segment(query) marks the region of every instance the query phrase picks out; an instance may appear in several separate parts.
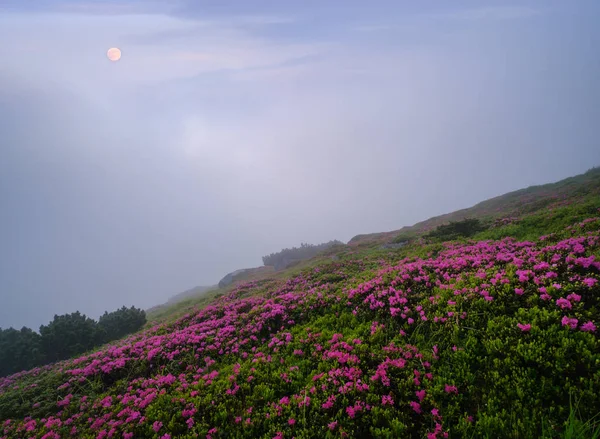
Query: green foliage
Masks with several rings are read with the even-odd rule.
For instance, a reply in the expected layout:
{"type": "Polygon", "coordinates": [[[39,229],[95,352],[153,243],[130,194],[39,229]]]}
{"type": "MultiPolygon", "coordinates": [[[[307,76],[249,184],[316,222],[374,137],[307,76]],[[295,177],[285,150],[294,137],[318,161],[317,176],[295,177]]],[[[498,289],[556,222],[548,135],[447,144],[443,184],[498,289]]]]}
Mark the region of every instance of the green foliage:
{"type": "Polygon", "coordinates": [[[598,230],[600,227],[600,221],[595,221],[580,226],[579,223],[597,214],[600,210],[600,196],[595,196],[583,203],[571,204],[553,209],[537,212],[533,214],[524,216],[507,225],[496,228],[489,229],[477,234],[474,238],[479,240],[488,239],[501,239],[507,237],[511,237],[520,240],[534,240],[543,235],[556,235],[556,238],[566,237],[571,235],[588,231],[598,230]]]}
{"type": "Polygon", "coordinates": [[[571,404],[568,421],[566,421],[563,436],[564,439],[600,439],[600,421],[599,419],[600,413],[586,421],[581,421],[581,414],[578,409],[578,403],[574,408],[571,404]]]}
{"type": "Polygon", "coordinates": [[[38,365],[42,362],[43,356],[41,345],[41,338],[39,334],[24,326],[21,330],[10,328],[5,330],[0,328],[0,376],[3,376],[18,372],[22,370],[30,369],[38,365]]]}
{"type": "Polygon", "coordinates": [[[14,391],[4,393],[0,399],[0,414],[6,418],[12,418],[27,415],[38,417],[44,417],[55,413],[58,411],[56,403],[61,397],[62,391],[58,388],[65,382],[65,376],[54,371],[50,372],[39,369],[37,369],[37,373],[30,377],[26,377],[19,381],[14,391]]]}
{"type": "Polygon", "coordinates": [[[466,238],[474,236],[477,233],[487,229],[478,218],[468,218],[460,221],[453,221],[448,224],[444,224],[439,226],[434,230],[430,232],[427,236],[441,241],[455,240],[461,238],[466,238]]]}
{"type": "Polygon", "coordinates": [[[399,234],[391,241],[393,244],[406,243],[408,244],[414,242],[417,236],[415,233],[407,232],[403,232],[399,234]]]}
{"type": "Polygon", "coordinates": [[[72,356],[86,351],[102,342],[102,335],[98,330],[96,321],[78,312],[62,315],[55,315],[53,320],[47,325],[42,325],[40,328],[42,347],[45,359],[48,363],[68,358],[72,356]]]}
{"type": "Polygon", "coordinates": [[[134,332],[142,328],[146,322],[146,316],[145,311],[132,307],[128,308],[124,306],[123,307],[110,313],[106,312],[98,319],[98,328],[102,333],[103,342],[119,339],[126,335],[134,332]]]}

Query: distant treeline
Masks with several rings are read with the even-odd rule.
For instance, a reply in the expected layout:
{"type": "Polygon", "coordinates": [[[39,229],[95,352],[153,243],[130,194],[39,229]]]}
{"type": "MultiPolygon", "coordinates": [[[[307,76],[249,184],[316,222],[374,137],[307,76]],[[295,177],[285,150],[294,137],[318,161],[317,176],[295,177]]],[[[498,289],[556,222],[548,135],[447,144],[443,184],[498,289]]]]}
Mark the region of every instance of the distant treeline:
{"type": "Polygon", "coordinates": [[[279,252],[261,257],[265,266],[274,266],[276,270],[284,268],[294,261],[308,259],[316,255],[320,252],[336,245],[343,245],[343,243],[337,240],[333,240],[326,243],[315,245],[304,243],[302,243],[300,247],[286,248],[279,252]]]}
{"type": "Polygon", "coordinates": [[[94,348],[110,341],[116,340],[141,328],[146,322],[145,311],[134,307],[128,308],[124,307],[110,313],[106,312],[97,321],[87,317],[78,311],[74,313],[62,315],[55,315],[53,320],[47,325],[41,325],[38,333],[24,326],[20,331],[14,328],[0,329],[0,377],[53,362],[66,359],[94,348]]]}

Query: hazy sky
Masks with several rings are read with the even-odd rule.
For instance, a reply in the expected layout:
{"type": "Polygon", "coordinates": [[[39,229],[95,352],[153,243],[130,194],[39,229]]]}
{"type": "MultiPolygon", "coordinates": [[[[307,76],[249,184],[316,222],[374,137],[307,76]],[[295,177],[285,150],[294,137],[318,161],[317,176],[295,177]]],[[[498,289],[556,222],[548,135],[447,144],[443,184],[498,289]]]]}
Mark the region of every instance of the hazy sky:
{"type": "Polygon", "coordinates": [[[55,314],[79,310],[94,317],[125,304],[147,308],[193,286],[214,283],[234,269],[261,265],[261,256],[303,242],[346,241],[356,234],[391,230],[525,186],[558,180],[600,164],[600,2],[595,0],[520,2],[443,1],[279,0],[86,1],[0,0],[0,327],[28,325],[36,329],[55,314]],[[114,45],[122,49],[122,59],[114,64],[106,59],[106,50],[114,45]]]}

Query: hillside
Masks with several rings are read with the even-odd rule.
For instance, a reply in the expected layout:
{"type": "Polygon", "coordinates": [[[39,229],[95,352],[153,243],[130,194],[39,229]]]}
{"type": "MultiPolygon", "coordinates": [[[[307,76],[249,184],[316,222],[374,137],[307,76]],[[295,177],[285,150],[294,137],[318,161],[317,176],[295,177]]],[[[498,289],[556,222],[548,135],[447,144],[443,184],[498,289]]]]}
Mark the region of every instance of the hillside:
{"type": "Polygon", "coordinates": [[[358,235],[352,238],[348,244],[352,246],[386,242],[393,239],[402,234],[421,234],[429,231],[442,224],[467,218],[477,218],[489,221],[499,218],[522,217],[539,211],[543,209],[551,209],[566,204],[578,203],[588,199],[600,196],[600,167],[595,167],[583,174],[565,179],[554,183],[531,187],[519,190],[486,200],[471,207],[435,217],[426,220],[394,231],[362,235],[358,235]]]}
{"type": "Polygon", "coordinates": [[[600,169],[594,169],[585,174],[553,184],[524,189],[393,232],[355,237],[348,245],[335,247],[286,271],[257,273],[186,304],[163,310],[157,324],[112,345],[82,357],[0,379],[0,438],[207,438],[439,438],[448,437],[539,438],[593,437],[600,413],[600,213],[600,169]],[[479,227],[472,233],[447,242],[439,225],[475,217],[479,227]]]}
{"type": "MultiPolygon", "coordinates": [[[[217,284],[210,286],[198,286],[185,291],[174,295],[169,298],[165,304],[158,306],[166,306],[170,305],[189,299],[197,298],[207,292],[214,289],[218,288],[217,284]]],[[[149,311],[153,310],[151,308],[149,311]]]]}
{"type": "Polygon", "coordinates": [[[191,303],[196,301],[210,291],[218,288],[217,284],[210,286],[197,286],[172,296],[165,303],[154,306],[146,310],[146,313],[151,316],[155,316],[172,307],[183,302],[187,302],[191,303]]]}

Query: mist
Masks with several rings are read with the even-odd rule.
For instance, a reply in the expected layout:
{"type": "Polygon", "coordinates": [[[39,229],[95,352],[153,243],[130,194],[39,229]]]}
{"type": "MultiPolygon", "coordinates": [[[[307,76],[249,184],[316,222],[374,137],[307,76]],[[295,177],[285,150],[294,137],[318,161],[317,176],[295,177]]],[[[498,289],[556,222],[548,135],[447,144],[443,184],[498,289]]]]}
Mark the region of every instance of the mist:
{"type": "Polygon", "coordinates": [[[559,180],[600,164],[600,99],[599,6],[594,2],[500,2],[484,7],[468,0],[426,7],[382,1],[377,8],[362,2],[302,2],[294,5],[266,2],[222,2],[219,7],[203,2],[41,2],[33,4],[11,1],[0,3],[0,327],[39,327],[55,315],[78,310],[92,317],[125,304],[147,308],[195,285],[212,285],[231,270],[262,265],[261,256],[305,242],[347,241],[357,234],[394,230],[519,188],[559,180]],[[109,47],[121,47],[123,59],[113,64],[104,55],[109,47]]]}

